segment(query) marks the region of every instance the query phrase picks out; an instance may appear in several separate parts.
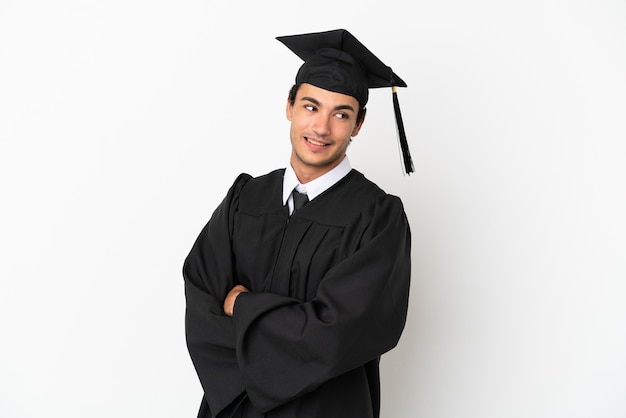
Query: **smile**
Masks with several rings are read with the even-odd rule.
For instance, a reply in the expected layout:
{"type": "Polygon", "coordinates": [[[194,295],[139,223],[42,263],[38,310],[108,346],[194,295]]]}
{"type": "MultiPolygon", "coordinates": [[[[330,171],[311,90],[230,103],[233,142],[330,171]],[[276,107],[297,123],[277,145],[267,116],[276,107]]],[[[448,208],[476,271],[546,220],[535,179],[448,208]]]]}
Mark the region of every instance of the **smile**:
{"type": "Polygon", "coordinates": [[[310,143],[317,146],[328,146],[329,144],[322,142],[320,142],[308,137],[305,137],[305,140],[310,143]]]}

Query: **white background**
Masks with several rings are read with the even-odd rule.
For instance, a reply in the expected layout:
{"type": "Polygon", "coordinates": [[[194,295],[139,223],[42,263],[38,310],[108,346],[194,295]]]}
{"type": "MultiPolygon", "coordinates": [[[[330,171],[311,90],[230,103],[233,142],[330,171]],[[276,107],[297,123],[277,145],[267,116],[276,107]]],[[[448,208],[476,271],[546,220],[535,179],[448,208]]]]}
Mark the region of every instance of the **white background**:
{"type": "Polygon", "coordinates": [[[54,1],[0,0],[0,416],[4,418],[59,417],[195,417],[202,392],[185,347],[182,263],[199,231],[240,171],[257,175],[285,165],[289,154],[285,99],[301,61],[273,37],[339,28],[348,28],[410,85],[398,92],[416,170],[412,176],[402,175],[389,89],[372,91],[366,125],[349,150],[352,165],[404,201],[413,232],[413,276],[408,324],[398,347],[383,357],[383,418],[622,418],[626,416],[626,3],[620,0],[432,1],[232,1],[62,0],[54,1]]]}

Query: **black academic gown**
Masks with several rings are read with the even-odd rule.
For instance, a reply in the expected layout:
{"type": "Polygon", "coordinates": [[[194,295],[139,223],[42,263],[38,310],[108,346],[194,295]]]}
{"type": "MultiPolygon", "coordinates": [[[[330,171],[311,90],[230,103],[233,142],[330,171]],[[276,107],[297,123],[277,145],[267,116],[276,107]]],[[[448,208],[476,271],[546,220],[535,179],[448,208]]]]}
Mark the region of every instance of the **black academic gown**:
{"type": "Polygon", "coordinates": [[[366,418],[379,416],[380,400],[378,363],[380,356],[398,344],[406,320],[410,277],[410,230],[400,198],[387,194],[355,170],[290,217],[282,201],[283,169],[256,178],[241,174],[198,237],[184,264],[187,346],[204,391],[199,417],[264,416],[271,418],[366,418]],[[222,305],[226,294],[235,284],[242,284],[252,291],[238,295],[232,318],[224,315],[222,305]]]}

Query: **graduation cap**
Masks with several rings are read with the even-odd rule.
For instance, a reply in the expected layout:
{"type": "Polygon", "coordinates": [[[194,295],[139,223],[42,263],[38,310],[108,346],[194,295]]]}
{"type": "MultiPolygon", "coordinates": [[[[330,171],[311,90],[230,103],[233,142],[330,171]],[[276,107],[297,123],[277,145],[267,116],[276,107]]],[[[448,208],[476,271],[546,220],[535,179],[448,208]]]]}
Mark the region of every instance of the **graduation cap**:
{"type": "Polygon", "coordinates": [[[392,98],[405,170],[408,175],[414,170],[408,146],[396,91],[396,87],[407,87],[406,83],[350,33],[344,29],[338,29],[329,31],[278,37],[276,38],[304,61],[296,76],[296,83],[307,83],[323,89],[352,96],[357,99],[362,107],[367,103],[369,88],[392,87],[392,98]]]}

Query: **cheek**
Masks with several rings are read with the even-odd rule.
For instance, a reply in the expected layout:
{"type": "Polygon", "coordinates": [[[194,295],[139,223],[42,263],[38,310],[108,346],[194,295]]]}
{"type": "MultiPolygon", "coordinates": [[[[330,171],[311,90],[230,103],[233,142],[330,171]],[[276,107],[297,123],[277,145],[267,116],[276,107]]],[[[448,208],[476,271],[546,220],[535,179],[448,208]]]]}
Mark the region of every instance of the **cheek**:
{"type": "Polygon", "coordinates": [[[292,127],[296,127],[297,128],[301,127],[305,124],[306,120],[306,118],[304,117],[296,111],[291,114],[290,122],[292,127]]]}
{"type": "Polygon", "coordinates": [[[290,127],[290,131],[292,136],[297,135],[299,134],[297,133],[302,131],[302,122],[297,118],[293,118],[291,121],[290,127]]]}
{"type": "Polygon", "coordinates": [[[292,123],[290,127],[290,138],[292,143],[293,143],[295,138],[297,135],[297,131],[293,123],[292,123]]]}
{"type": "Polygon", "coordinates": [[[346,138],[348,141],[351,136],[355,128],[355,125],[351,123],[345,123],[345,121],[338,121],[334,124],[332,128],[334,133],[337,138],[346,138]]]}

